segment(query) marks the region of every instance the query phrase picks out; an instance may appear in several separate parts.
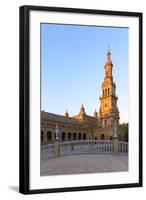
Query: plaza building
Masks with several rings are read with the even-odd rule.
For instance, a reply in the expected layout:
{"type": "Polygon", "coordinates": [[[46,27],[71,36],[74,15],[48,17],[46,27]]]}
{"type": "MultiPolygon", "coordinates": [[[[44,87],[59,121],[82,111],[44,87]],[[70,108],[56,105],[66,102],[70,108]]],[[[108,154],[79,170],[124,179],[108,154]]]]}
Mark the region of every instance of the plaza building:
{"type": "Polygon", "coordinates": [[[99,97],[100,105],[99,112],[94,111],[92,116],[87,115],[84,107],[82,104],[78,114],[73,116],[69,116],[69,113],[66,111],[64,115],[60,115],[43,111],[41,111],[41,144],[47,144],[55,141],[55,135],[56,125],[58,128],[60,133],[59,136],[61,141],[84,140],[112,140],[113,136],[113,128],[116,124],[118,132],[121,136],[122,140],[124,140],[124,133],[119,132],[119,125],[119,112],[117,104],[118,97],[116,95],[116,85],[113,79],[112,71],[113,67],[113,64],[111,60],[111,54],[108,48],[107,54],[107,58],[106,62],[104,66],[105,74],[103,82],[101,87],[102,91],[102,95],[99,97]]]}

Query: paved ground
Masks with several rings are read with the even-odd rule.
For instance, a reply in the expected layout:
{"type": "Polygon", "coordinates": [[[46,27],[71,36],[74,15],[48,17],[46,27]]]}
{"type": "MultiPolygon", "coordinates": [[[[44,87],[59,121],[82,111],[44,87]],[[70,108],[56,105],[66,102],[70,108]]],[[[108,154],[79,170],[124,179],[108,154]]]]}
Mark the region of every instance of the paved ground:
{"type": "Polygon", "coordinates": [[[70,174],[89,173],[108,172],[128,171],[128,156],[105,155],[103,154],[90,154],[88,155],[78,155],[62,157],[49,159],[42,159],[41,162],[41,176],[53,175],[70,174]]]}

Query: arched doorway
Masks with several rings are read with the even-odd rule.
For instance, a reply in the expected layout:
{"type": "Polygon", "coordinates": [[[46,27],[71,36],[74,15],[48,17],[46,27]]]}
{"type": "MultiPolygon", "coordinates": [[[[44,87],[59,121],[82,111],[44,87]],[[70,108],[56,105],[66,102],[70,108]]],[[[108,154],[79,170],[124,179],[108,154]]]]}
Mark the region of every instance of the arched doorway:
{"type": "Polygon", "coordinates": [[[62,141],[65,141],[65,132],[62,132],[62,141]]]}
{"type": "Polygon", "coordinates": [[[83,136],[83,140],[86,140],[86,133],[84,133],[83,136]]]}
{"type": "Polygon", "coordinates": [[[71,138],[71,133],[69,131],[68,135],[68,139],[70,142],[71,138]]]}
{"type": "Polygon", "coordinates": [[[53,132],[49,131],[47,133],[47,142],[51,142],[52,140],[52,133],[53,132]]]}
{"type": "Polygon", "coordinates": [[[101,134],[101,140],[104,140],[105,138],[104,134],[101,134]]]}
{"type": "Polygon", "coordinates": [[[79,133],[78,138],[80,141],[81,139],[81,133],[79,133]]]}
{"type": "Polygon", "coordinates": [[[76,140],[76,136],[77,136],[75,132],[73,135],[73,140],[76,140]]]}

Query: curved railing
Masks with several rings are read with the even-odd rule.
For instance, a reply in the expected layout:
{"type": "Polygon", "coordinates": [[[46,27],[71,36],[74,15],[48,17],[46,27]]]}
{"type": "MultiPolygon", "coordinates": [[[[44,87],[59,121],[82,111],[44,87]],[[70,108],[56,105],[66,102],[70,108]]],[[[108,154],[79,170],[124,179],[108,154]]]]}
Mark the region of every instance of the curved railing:
{"type": "Polygon", "coordinates": [[[81,154],[98,153],[112,153],[113,151],[113,143],[111,141],[101,140],[78,140],[80,141],[76,141],[66,142],[60,143],[60,155],[64,156],[65,155],[70,155],[81,154]]]}
{"type": "Polygon", "coordinates": [[[54,144],[50,144],[46,145],[42,145],[41,148],[41,159],[45,159],[54,157],[54,153],[53,155],[54,149],[54,144]]]}
{"type": "MultiPolygon", "coordinates": [[[[76,141],[72,141],[60,142],[59,145],[59,156],[75,155],[82,154],[113,154],[114,152],[114,146],[113,141],[109,140],[80,140],[76,141]]],[[[45,159],[54,157],[55,156],[54,151],[55,153],[55,147],[54,143],[52,144],[50,144],[41,146],[41,159],[45,159]]],[[[128,153],[128,143],[126,142],[119,142],[119,153],[120,155],[124,155],[128,153]]]]}

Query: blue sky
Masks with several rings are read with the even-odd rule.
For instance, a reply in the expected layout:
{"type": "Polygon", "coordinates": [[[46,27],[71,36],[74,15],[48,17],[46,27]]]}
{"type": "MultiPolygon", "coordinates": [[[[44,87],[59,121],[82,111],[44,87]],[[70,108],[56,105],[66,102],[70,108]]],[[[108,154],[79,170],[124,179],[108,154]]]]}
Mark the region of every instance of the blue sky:
{"type": "Polygon", "coordinates": [[[128,28],[101,27],[95,26],[64,25],[46,24],[41,24],[41,110],[63,115],[67,109],[70,116],[78,114],[81,104],[83,104],[88,115],[92,115],[95,109],[99,112],[99,107],[100,103],[99,98],[101,94],[101,85],[104,79],[104,65],[106,61],[106,55],[108,44],[110,45],[111,57],[113,64],[113,77],[116,84],[116,93],[118,97],[118,106],[120,113],[120,122],[128,122],[128,28]]]}

